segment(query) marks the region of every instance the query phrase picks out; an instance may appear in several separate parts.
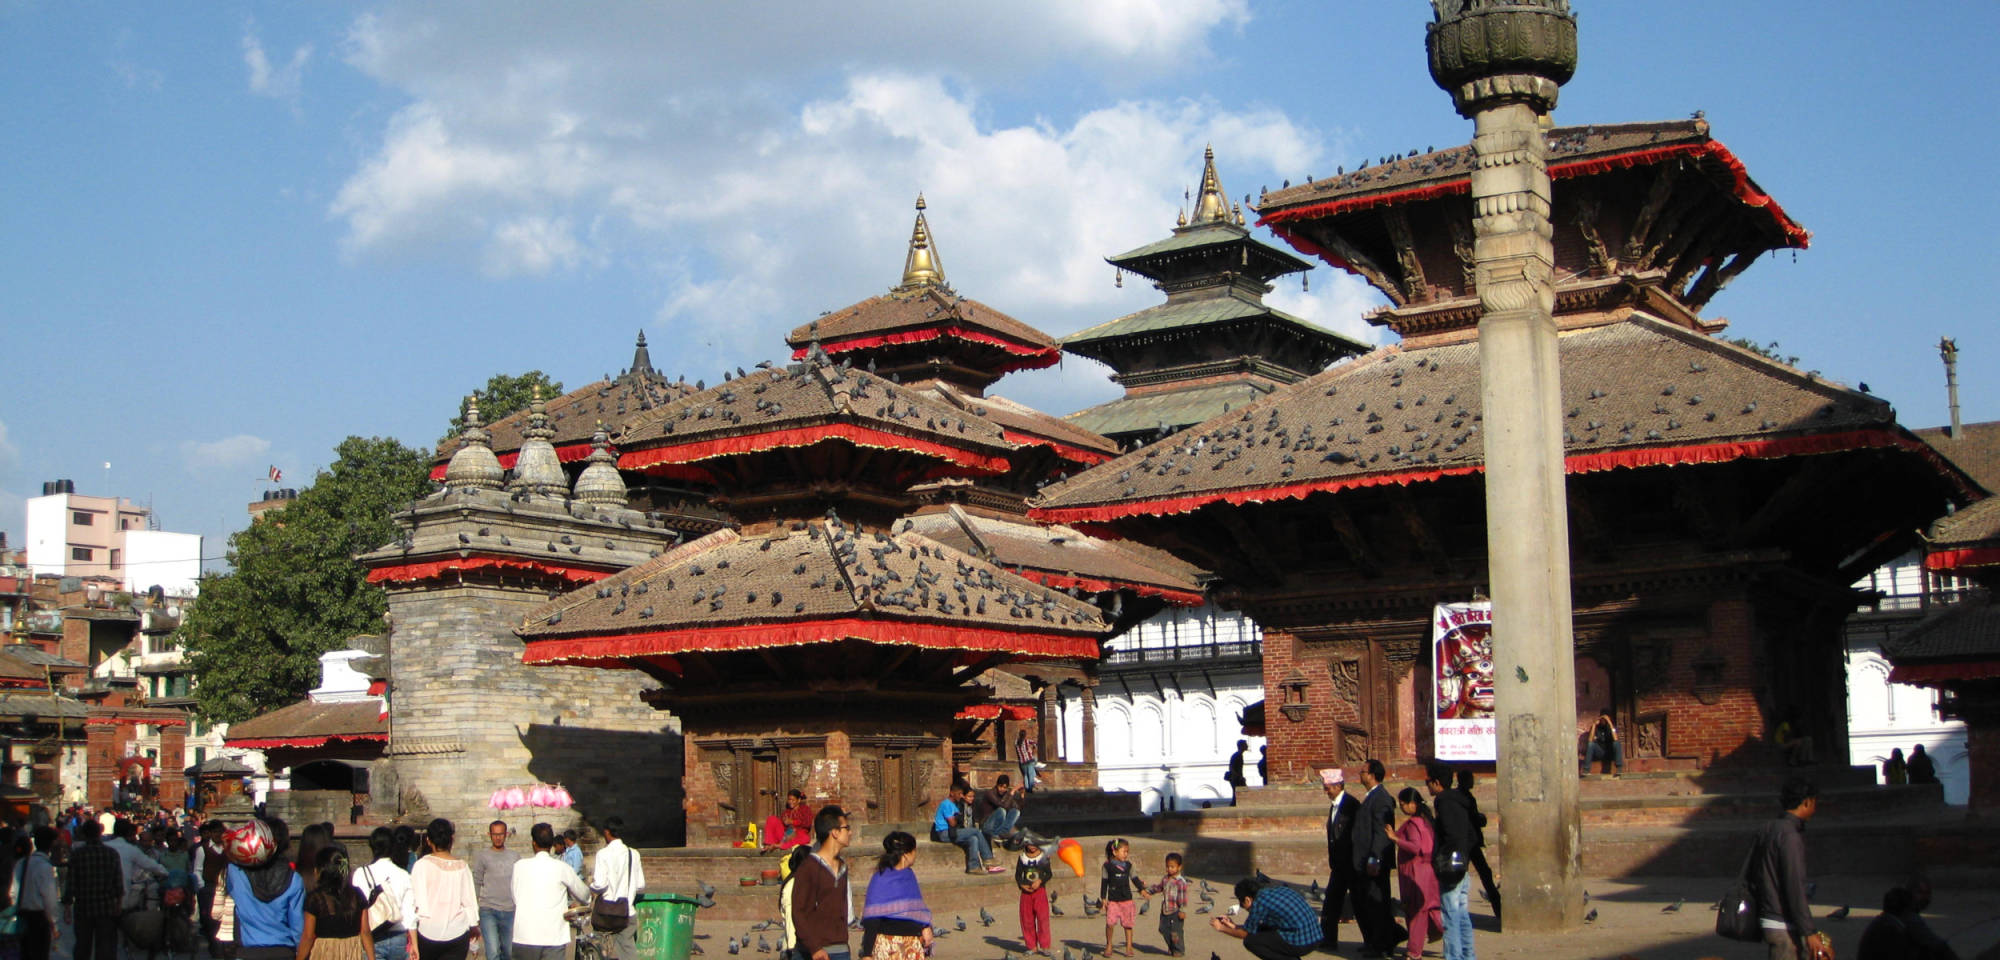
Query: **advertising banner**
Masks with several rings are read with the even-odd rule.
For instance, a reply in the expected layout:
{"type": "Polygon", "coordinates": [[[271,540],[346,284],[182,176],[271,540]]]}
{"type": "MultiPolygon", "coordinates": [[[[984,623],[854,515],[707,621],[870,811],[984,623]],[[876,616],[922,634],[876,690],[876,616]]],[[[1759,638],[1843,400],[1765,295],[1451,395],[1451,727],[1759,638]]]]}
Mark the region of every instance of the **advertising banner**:
{"type": "Polygon", "coordinates": [[[1479,602],[1436,605],[1433,621],[1435,704],[1434,733],[1436,758],[1443,761],[1495,761],[1496,751],[1491,602],[1479,602]]]}

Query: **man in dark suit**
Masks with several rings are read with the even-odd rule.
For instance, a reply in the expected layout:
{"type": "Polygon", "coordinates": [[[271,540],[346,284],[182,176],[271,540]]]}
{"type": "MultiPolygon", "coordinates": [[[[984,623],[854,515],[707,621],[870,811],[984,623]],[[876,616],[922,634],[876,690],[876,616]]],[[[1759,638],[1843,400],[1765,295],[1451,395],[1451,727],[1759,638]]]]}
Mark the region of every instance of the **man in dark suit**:
{"type": "Polygon", "coordinates": [[[1380,956],[1390,953],[1397,943],[1407,939],[1407,931],[1395,921],[1390,910],[1390,879],[1396,873],[1394,849],[1385,829],[1393,826],[1396,803],[1382,783],[1387,771],[1378,759],[1368,759],[1360,775],[1365,792],[1354,828],[1353,861],[1356,872],[1356,918],[1364,944],[1362,956],[1380,956]]]}
{"type": "Polygon", "coordinates": [[[1322,912],[1325,949],[1338,948],[1339,925],[1351,892],[1356,898],[1357,915],[1359,910],[1357,879],[1360,875],[1356,870],[1353,852],[1353,829],[1360,812],[1360,803],[1345,790],[1344,771],[1338,768],[1319,770],[1323,786],[1330,801],[1326,822],[1327,849],[1330,872],[1322,912]]]}

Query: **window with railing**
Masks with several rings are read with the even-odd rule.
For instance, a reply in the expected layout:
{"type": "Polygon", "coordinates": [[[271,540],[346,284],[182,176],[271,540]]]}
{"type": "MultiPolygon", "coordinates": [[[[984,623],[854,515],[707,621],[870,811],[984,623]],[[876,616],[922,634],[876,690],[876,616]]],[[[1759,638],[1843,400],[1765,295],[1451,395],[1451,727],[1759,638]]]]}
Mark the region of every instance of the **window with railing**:
{"type": "Polygon", "coordinates": [[[1172,607],[1143,622],[1110,643],[1105,662],[1109,664],[1162,663],[1261,657],[1261,629],[1254,621],[1239,613],[1206,605],[1195,608],[1172,607]]]}

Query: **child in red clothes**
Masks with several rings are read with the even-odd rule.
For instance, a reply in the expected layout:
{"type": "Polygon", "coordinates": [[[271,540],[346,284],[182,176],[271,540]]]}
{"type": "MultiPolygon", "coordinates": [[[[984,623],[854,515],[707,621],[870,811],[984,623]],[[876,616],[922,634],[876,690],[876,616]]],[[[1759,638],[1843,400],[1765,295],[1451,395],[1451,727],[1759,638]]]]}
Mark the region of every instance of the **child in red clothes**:
{"type": "Polygon", "coordinates": [[[1019,911],[1025,952],[1046,957],[1052,956],[1051,914],[1048,885],[1052,878],[1052,867],[1046,852],[1037,844],[1029,842],[1020,854],[1015,870],[1015,881],[1021,893],[1019,911]]]}
{"type": "Polygon", "coordinates": [[[1400,828],[1384,827],[1397,849],[1397,868],[1400,880],[1401,897],[1408,923],[1408,956],[1413,958],[1422,956],[1423,945],[1433,939],[1431,933],[1442,934],[1441,896],[1431,861],[1436,833],[1431,814],[1420,792],[1414,788],[1404,788],[1397,797],[1406,819],[1400,828]]]}

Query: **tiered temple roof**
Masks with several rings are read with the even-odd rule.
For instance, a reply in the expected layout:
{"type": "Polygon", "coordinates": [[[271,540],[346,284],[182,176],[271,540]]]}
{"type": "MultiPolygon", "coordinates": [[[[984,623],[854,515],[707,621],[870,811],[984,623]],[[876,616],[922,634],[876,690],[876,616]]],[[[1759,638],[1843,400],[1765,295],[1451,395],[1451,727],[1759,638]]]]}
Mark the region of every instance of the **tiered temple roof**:
{"type": "Polygon", "coordinates": [[[1366,345],[1265,305],[1261,299],[1277,276],[1311,269],[1308,263],[1253,238],[1223,194],[1211,149],[1206,152],[1201,187],[1192,217],[1184,213],[1170,237],[1106,259],[1121,270],[1151,279],[1168,297],[1165,303],[1083,330],[1064,339],[1065,350],[1103,362],[1117,370],[1112,379],[1126,388],[1126,396],[1068,416],[1068,422],[1127,443],[1160,430],[1179,428],[1248,402],[1319,371],[1338,359],[1365,351],[1366,345]]]}
{"type": "MultiPolygon", "coordinates": [[[[1699,308],[1758,257],[1773,249],[1806,247],[1811,236],[1750,178],[1740,160],[1710,135],[1706,120],[1554,128],[1547,133],[1549,174],[1555,183],[1551,221],[1555,231],[1556,273],[1571,290],[1559,294],[1557,313],[1579,310],[1582,298],[1637,300],[1661,317],[1697,329],[1720,329],[1694,316],[1699,308]]],[[[1393,305],[1369,317],[1408,338],[1465,331],[1478,321],[1479,310],[1473,287],[1470,176],[1470,145],[1410,155],[1266,194],[1258,202],[1259,221],[1299,249],[1363,277],[1391,300],[1393,305]]]]}
{"type": "MultiPolygon", "coordinates": [[[[1480,471],[1485,451],[1476,343],[1463,342],[1381,349],[1249,407],[1216,418],[1047,489],[1033,515],[1052,522],[1090,523],[1119,517],[1189,512],[1210,503],[1242,504],[1371,486],[1412,484],[1480,471]]],[[[1896,424],[1889,404],[1677,325],[1642,316],[1565,334],[1561,342],[1567,469],[1572,473],[1876,448],[1905,450],[1957,475],[1932,449],[1896,424]]]]}

